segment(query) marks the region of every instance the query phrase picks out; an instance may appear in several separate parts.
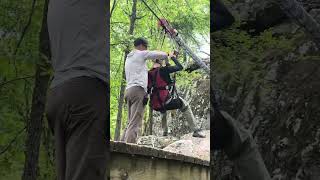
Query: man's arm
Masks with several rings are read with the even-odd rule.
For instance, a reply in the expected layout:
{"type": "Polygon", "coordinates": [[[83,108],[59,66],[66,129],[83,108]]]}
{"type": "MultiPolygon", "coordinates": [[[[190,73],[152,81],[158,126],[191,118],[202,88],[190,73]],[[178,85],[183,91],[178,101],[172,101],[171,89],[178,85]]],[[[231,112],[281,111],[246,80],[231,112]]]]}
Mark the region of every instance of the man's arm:
{"type": "Polygon", "coordinates": [[[151,59],[153,60],[158,59],[160,60],[165,59],[169,56],[168,55],[166,52],[158,51],[150,51],[146,50],[145,52],[144,50],[144,58],[147,59],[151,59]]]}
{"type": "Polygon", "coordinates": [[[168,73],[172,73],[183,70],[183,67],[180,63],[176,58],[177,57],[172,56],[171,59],[174,61],[175,65],[173,66],[167,66],[165,67],[165,71],[168,73]]]}

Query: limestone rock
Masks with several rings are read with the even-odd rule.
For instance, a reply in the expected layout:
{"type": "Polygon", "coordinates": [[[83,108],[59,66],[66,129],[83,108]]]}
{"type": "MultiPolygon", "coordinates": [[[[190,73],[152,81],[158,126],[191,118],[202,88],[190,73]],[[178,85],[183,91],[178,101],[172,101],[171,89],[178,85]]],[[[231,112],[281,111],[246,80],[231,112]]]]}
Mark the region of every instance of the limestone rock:
{"type": "Polygon", "coordinates": [[[210,131],[203,131],[202,133],[206,135],[206,138],[196,138],[192,137],[192,133],[187,134],[181,137],[181,139],[169,145],[162,150],[182,154],[188,156],[196,157],[205,160],[210,160],[210,131]]]}
{"type": "MultiPolygon", "coordinates": [[[[194,84],[190,85],[191,84],[185,85],[177,85],[179,96],[186,100],[190,105],[195,117],[195,123],[199,128],[209,130],[210,128],[210,101],[209,103],[210,91],[209,79],[207,76],[203,77],[200,77],[193,80],[194,84]]],[[[188,125],[183,113],[178,110],[167,111],[167,120],[169,132],[169,135],[176,137],[184,136],[182,135],[186,134],[191,133],[191,129],[188,125]]],[[[163,130],[161,124],[161,117],[159,112],[153,112],[153,133],[151,134],[158,136],[162,136],[163,130]]]]}

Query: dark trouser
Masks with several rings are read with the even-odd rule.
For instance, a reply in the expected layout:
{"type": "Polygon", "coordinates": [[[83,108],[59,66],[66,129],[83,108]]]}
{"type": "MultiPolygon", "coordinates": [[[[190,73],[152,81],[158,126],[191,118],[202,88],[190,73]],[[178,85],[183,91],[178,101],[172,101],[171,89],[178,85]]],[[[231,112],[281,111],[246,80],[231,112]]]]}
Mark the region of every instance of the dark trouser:
{"type": "Polygon", "coordinates": [[[51,90],[48,95],[47,116],[50,128],[51,128],[54,134],[56,153],[56,160],[58,180],[104,180],[106,171],[108,146],[107,145],[107,108],[109,108],[109,100],[108,93],[109,89],[106,83],[95,78],[85,77],[80,77],[78,78],[74,78],[51,90]]]}
{"type": "Polygon", "coordinates": [[[142,121],[145,108],[145,106],[143,103],[146,93],[142,87],[138,86],[134,86],[126,90],[125,97],[126,102],[128,106],[128,121],[127,126],[123,135],[122,140],[123,141],[130,143],[136,143],[138,134],[142,125],[142,121]]]}
{"type": "MultiPolygon", "coordinates": [[[[194,116],[191,108],[188,102],[182,98],[180,97],[179,97],[183,103],[183,106],[179,109],[183,114],[186,119],[191,130],[194,131],[199,130],[199,129],[196,125],[195,121],[195,117],[194,116]]],[[[167,116],[167,112],[163,112],[162,114],[161,112],[161,118],[163,131],[166,133],[168,133],[167,116]]]]}

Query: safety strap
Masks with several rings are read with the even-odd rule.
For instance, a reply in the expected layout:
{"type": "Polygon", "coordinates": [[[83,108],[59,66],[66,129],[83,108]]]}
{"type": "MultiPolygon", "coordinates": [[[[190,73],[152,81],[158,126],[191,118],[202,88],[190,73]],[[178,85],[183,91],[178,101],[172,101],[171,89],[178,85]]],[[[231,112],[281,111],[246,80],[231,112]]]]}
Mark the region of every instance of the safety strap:
{"type": "Polygon", "coordinates": [[[178,99],[179,97],[179,95],[177,89],[175,85],[176,81],[176,73],[174,73],[173,80],[173,85],[174,91],[177,97],[178,99]]]}

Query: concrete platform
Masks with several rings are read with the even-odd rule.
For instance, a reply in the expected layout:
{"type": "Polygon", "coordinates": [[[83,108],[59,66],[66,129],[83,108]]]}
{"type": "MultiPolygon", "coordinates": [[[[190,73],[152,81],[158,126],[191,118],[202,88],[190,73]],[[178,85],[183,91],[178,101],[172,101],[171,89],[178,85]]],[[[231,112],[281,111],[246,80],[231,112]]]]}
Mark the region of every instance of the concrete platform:
{"type": "Polygon", "coordinates": [[[128,144],[120,142],[115,142],[111,141],[110,144],[111,155],[110,174],[111,180],[210,180],[210,162],[206,161],[196,158],[182,155],[148,147],[144,146],[139,146],[135,144],[128,144]]]}

